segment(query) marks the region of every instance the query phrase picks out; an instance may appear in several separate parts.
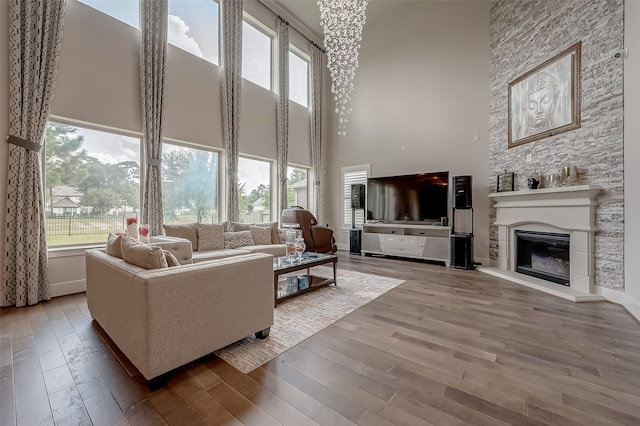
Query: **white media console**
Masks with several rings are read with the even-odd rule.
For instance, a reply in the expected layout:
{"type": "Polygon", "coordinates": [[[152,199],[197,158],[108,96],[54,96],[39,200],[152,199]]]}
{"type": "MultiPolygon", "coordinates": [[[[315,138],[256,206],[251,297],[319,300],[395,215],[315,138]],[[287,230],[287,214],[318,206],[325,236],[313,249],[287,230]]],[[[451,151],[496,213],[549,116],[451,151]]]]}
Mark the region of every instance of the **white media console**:
{"type": "Polygon", "coordinates": [[[404,224],[364,223],[362,227],[362,240],[361,251],[363,255],[370,254],[378,254],[420,259],[444,262],[449,268],[450,256],[450,242],[451,226],[446,226],[411,224],[404,224]]]}

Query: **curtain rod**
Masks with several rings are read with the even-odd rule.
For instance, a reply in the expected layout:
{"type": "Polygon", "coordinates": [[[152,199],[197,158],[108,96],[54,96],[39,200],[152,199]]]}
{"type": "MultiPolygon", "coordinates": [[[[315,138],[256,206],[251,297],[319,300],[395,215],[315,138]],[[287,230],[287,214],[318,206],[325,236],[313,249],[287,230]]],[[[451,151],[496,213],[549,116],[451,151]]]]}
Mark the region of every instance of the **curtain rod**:
{"type": "Polygon", "coordinates": [[[292,25],[281,16],[275,12],[260,0],[255,1],[261,5],[275,16],[280,19],[299,34],[315,46],[324,53],[326,53],[326,50],[312,40],[295,27],[292,25]]]}

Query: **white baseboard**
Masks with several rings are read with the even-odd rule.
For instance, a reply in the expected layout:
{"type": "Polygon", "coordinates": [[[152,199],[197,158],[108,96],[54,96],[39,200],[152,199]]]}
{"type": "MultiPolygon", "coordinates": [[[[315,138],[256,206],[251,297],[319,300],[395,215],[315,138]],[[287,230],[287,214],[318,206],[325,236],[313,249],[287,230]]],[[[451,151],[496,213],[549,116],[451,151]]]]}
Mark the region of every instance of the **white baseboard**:
{"type": "Polygon", "coordinates": [[[78,280],[52,284],[50,288],[49,293],[50,297],[57,297],[86,291],[86,279],[81,279],[83,280],[78,280]]]}
{"type": "Polygon", "coordinates": [[[622,305],[636,320],[640,322],[640,302],[623,291],[619,291],[603,287],[596,286],[596,292],[601,295],[605,297],[608,301],[622,305]]]}

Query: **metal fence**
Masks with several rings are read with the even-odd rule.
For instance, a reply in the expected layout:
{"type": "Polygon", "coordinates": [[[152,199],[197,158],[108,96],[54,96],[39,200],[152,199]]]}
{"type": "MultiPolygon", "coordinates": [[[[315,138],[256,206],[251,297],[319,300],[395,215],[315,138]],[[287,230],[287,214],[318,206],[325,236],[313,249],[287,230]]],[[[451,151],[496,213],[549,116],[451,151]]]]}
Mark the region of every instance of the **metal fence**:
{"type": "Polygon", "coordinates": [[[85,216],[69,215],[46,219],[46,232],[48,236],[96,235],[105,235],[111,232],[126,229],[126,217],[109,215],[99,216],[85,216]]]}

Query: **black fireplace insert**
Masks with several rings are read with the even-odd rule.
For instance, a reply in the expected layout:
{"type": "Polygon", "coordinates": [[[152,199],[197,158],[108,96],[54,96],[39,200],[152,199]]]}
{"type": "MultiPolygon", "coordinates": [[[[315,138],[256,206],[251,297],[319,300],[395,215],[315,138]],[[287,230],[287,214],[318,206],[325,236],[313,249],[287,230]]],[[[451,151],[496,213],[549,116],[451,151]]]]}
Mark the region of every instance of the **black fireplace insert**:
{"type": "Polygon", "coordinates": [[[570,285],[570,234],[551,233],[528,231],[516,231],[516,271],[524,274],[567,286],[570,285]]]}

